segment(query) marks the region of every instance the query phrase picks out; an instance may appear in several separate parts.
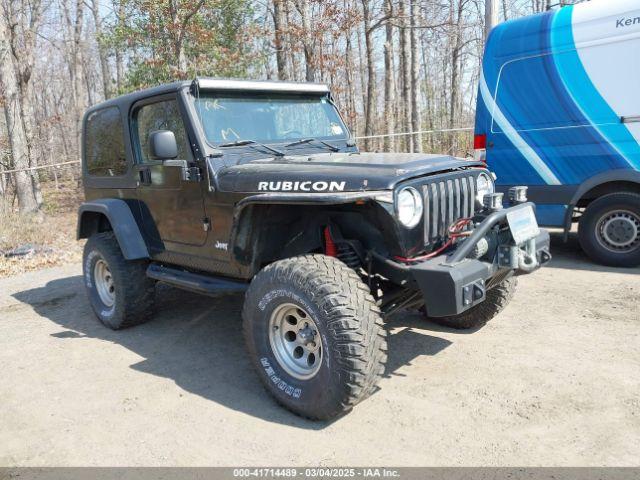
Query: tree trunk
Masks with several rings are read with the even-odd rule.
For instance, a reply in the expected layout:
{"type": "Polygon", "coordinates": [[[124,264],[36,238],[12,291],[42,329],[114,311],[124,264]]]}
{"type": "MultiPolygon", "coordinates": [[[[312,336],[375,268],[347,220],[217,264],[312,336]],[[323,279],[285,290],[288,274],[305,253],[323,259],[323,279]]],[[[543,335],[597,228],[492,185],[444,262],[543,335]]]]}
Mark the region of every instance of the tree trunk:
{"type": "MultiPolygon", "coordinates": [[[[346,76],[348,97],[349,113],[349,118],[351,130],[357,135],[359,125],[358,122],[358,117],[356,109],[356,94],[353,76],[353,68],[346,68],[346,76]]],[[[350,29],[348,30],[346,40],[346,50],[345,54],[346,64],[350,66],[354,65],[353,60],[352,33],[350,29]]]]}
{"type": "Polygon", "coordinates": [[[459,59],[462,40],[461,22],[462,12],[462,8],[460,0],[457,1],[459,2],[455,24],[452,26],[453,30],[453,44],[451,54],[451,66],[450,89],[449,120],[449,128],[455,128],[459,94],[459,59]]]}
{"type": "MultiPolygon", "coordinates": [[[[402,127],[402,132],[410,132],[412,127],[412,107],[411,78],[411,55],[410,46],[411,42],[407,19],[408,12],[403,1],[398,1],[398,12],[401,19],[400,42],[401,73],[402,91],[403,116],[402,127]]],[[[405,149],[408,151],[413,151],[413,143],[410,136],[407,136],[405,142],[405,149]]]]}
{"type": "MultiPolygon", "coordinates": [[[[115,47],[116,85],[116,92],[120,92],[124,86],[124,58],[120,46],[115,47]]],[[[117,25],[119,29],[124,29],[126,20],[125,3],[126,0],[114,0],[113,4],[117,19],[117,25]]]]}
{"type": "MultiPolygon", "coordinates": [[[[418,15],[417,4],[417,0],[411,0],[410,14],[411,18],[410,20],[411,30],[410,38],[411,48],[411,85],[412,99],[411,103],[412,109],[411,124],[413,132],[418,132],[422,129],[420,111],[421,104],[420,99],[419,74],[419,61],[417,35],[416,20],[418,15]]],[[[412,135],[413,143],[412,147],[414,152],[422,152],[422,135],[419,133],[412,135]]]]}
{"type": "MultiPolygon", "coordinates": [[[[25,169],[30,167],[28,140],[21,116],[20,93],[18,87],[18,79],[14,67],[14,63],[7,40],[9,36],[5,15],[0,13],[0,85],[4,94],[3,98],[5,105],[4,109],[7,133],[14,169],[25,169]]],[[[32,179],[33,172],[28,171],[22,171],[14,173],[19,209],[23,213],[36,212],[40,207],[32,179]]]]}
{"type": "Polygon", "coordinates": [[[102,28],[102,19],[100,15],[100,0],[92,0],[92,8],[91,8],[94,21],[96,39],[98,46],[98,50],[100,69],[103,88],[103,95],[105,100],[111,98],[112,94],[111,88],[112,82],[111,73],[107,56],[107,52],[104,46],[102,36],[103,33],[102,28]]]}
{"type": "MultiPolygon", "coordinates": [[[[0,12],[0,89],[3,94],[6,128],[14,169],[25,169],[37,166],[37,159],[33,142],[33,111],[31,103],[32,94],[29,83],[33,67],[36,30],[39,26],[40,12],[40,4],[34,1],[29,12],[24,11],[16,12],[9,9],[0,12]],[[19,32],[23,33],[22,38],[18,38],[19,32]]],[[[21,212],[33,212],[38,211],[42,202],[37,175],[34,171],[22,171],[14,173],[19,208],[21,212]]]]}
{"type": "MultiPolygon", "coordinates": [[[[424,81],[424,85],[423,90],[425,95],[426,105],[425,109],[426,115],[426,125],[428,130],[433,130],[436,112],[435,104],[435,98],[428,68],[427,48],[423,37],[421,44],[423,69],[424,81]]],[[[431,151],[435,151],[435,141],[434,134],[430,134],[428,137],[428,144],[431,151]]]]}
{"type": "MultiPolygon", "coordinates": [[[[364,23],[365,45],[367,65],[367,90],[365,112],[365,136],[372,136],[374,132],[373,124],[374,120],[374,114],[376,95],[376,80],[375,63],[373,51],[373,33],[371,25],[371,13],[369,7],[368,0],[362,0],[364,23]]],[[[368,152],[373,150],[374,139],[368,138],[365,141],[365,148],[368,152]]]]}
{"type": "MultiPolygon", "coordinates": [[[[393,5],[392,0],[385,0],[385,13],[389,20],[386,22],[385,29],[384,59],[385,67],[385,110],[384,114],[385,122],[385,129],[383,133],[393,133],[395,129],[394,107],[395,99],[394,65],[393,58],[393,26],[390,20],[393,16],[393,5]]],[[[395,151],[395,137],[384,137],[384,151],[395,151]]]]}
{"type": "Polygon", "coordinates": [[[279,80],[290,80],[287,68],[287,61],[284,49],[285,45],[286,14],[283,3],[287,0],[273,0],[274,14],[273,12],[274,32],[274,42],[276,53],[276,61],[279,80]]]}
{"type": "Polygon", "coordinates": [[[188,69],[188,63],[183,43],[182,41],[178,41],[175,46],[176,50],[176,61],[179,70],[182,75],[186,74],[188,69]]]}
{"type": "Polygon", "coordinates": [[[82,116],[86,107],[84,81],[83,80],[83,68],[82,49],[81,45],[82,39],[82,32],[84,24],[84,0],[75,0],[75,10],[72,9],[68,0],[64,0],[63,6],[67,30],[71,39],[71,43],[69,55],[69,68],[71,79],[71,89],[73,104],[73,113],[75,120],[74,131],[77,154],[79,155],[80,151],[80,140],[82,116]],[[72,14],[76,15],[72,19],[72,14]]]}
{"type": "Polygon", "coordinates": [[[310,0],[296,0],[296,6],[301,18],[303,32],[302,39],[303,53],[304,53],[306,69],[305,72],[305,77],[307,82],[316,82],[316,71],[317,67],[316,63],[314,33],[311,21],[311,11],[310,0]]]}

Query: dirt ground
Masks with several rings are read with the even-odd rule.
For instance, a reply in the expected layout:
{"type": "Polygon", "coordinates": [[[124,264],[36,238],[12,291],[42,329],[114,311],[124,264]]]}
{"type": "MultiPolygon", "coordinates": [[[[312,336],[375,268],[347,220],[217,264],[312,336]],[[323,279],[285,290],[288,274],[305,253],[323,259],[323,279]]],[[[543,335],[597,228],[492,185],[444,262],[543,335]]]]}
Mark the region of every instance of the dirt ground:
{"type": "Polygon", "coordinates": [[[158,313],[154,321],[127,331],[113,332],[100,325],[91,312],[83,290],[78,263],[0,280],[0,465],[61,466],[100,465],[227,465],[346,465],[636,466],[640,465],[640,269],[618,270],[591,265],[576,249],[575,239],[566,247],[555,236],[553,264],[534,275],[522,278],[517,296],[505,312],[480,331],[463,334],[438,327],[410,314],[399,315],[388,323],[390,360],[380,390],[348,415],[331,423],[314,423],[296,417],[278,407],[262,389],[245,355],[240,328],[240,297],[210,299],[168,288],[159,289],[158,313]]]}
{"type": "Polygon", "coordinates": [[[57,188],[50,181],[41,184],[44,201],[42,211],[37,214],[19,215],[14,205],[10,206],[0,200],[0,278],[12,276],[27,272],[80,261],[82,257],[82,242],[77,242],[75,233],[77,221],[77,210],[83,196],[82,191],[76,181],[59,182],[57,188]],[[25,255],[10,255],[16,250],[30,252],[25,255]]]}

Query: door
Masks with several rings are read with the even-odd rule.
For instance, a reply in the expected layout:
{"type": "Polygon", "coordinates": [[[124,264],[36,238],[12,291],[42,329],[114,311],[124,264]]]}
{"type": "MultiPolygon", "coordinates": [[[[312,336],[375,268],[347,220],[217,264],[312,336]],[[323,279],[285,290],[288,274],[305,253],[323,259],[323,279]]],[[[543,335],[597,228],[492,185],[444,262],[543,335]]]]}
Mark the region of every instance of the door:
{"type": "Polygon", "coordinates": [[[185,165],[194,166],[194,159],[176,96],[165,97],[149,100],[134,107],[131,125],[137,159],[138,181],[137,194],[141,211],[145,232],[153,242],[161,245],[165,250],[180,251],[180,245],[190,245],[201,246],[206,242],[208,222],[205,218],[202,181],[199,175],[186,175],[185,165]],[[151,154],[149,139],[150,133],[159,130],[168,130],[174,133],[178,146],[178,157],[174,160],[165,161],[154,159],[151,154]]]}

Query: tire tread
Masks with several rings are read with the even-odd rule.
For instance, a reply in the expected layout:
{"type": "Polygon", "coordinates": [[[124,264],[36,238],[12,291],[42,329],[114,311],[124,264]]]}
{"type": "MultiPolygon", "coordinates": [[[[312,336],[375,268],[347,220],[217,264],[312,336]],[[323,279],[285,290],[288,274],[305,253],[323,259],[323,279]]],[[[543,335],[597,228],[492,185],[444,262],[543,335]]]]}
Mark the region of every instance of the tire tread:
{"type": "Polygon", "coordinates": [[[518,281],[517,277],[513,276],[506,279],[487,292],[485,300],[481,303],[458,315],[446,317],[434,318],[428,317],[429,321],[455,329],[467,329],[478,328],[484,325],[504,310],[514,296],[517,286],[518,281]]]}
{"type": "MultiPolygon", "coordinates": [[[[383,376],[387,357],[386,335],[379,309],[368,288],[362,281],[356,272],[337,259],[323,255],[315,254],[289,258],[272,263],[259,272],[252,282],[252,286],[267,282],[292,282],[297,285],[307,285],[307,291],[316,292],[315,298],[322,298],[320,302],[328,320],[326,324],[338,356],[338,371],[344,380],[341,399],[332,411],[321,412],[317,415],[302,415],[314,420],[330,418],[347,411],[374,392],[378,381],[383,376]]],[[[250,349],[249,332],[251,325],[250,315],[255,301],[252,297],[252,287],[248,290],[243,310],[243,331],[250,349]]],[[[276,398],[279,404],[295,413],[300,414],[276,398]]],[[[261,374],[262,383],[268,384],[261,374]]]]}
{"type": "Polygon", "coordinates": [[[148,261],[138,260],[126,260],[122,254],[119,244],[113,232],[110,231],[96,234],[90,237],[85,246],[85,258],[91,250],[97,249],[104,256],[108,256],[109,267],[114,275],[114,279],[117,283],[116,288],[120,295],[124,297],[122,314],[116,323],[104,323],[110,328],[116,330],[128,328],[144,323],[150,319],[153,313],[153,307],[155,299],[155,283],[146,276],[148,261]]]}

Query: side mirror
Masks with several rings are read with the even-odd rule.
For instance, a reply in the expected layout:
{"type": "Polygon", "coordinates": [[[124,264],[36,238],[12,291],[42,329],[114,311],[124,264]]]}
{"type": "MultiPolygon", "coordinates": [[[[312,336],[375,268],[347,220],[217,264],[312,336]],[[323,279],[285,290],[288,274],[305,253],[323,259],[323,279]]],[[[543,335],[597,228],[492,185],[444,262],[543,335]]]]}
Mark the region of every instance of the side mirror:
{"type": "Polygon", "coordinates": [[[160,160],[175,159],[178,155],[178,148],[174,133],[172,131],[164,130],[152,131],[149,136],[150,152],[153,158],[160,160]]]}

